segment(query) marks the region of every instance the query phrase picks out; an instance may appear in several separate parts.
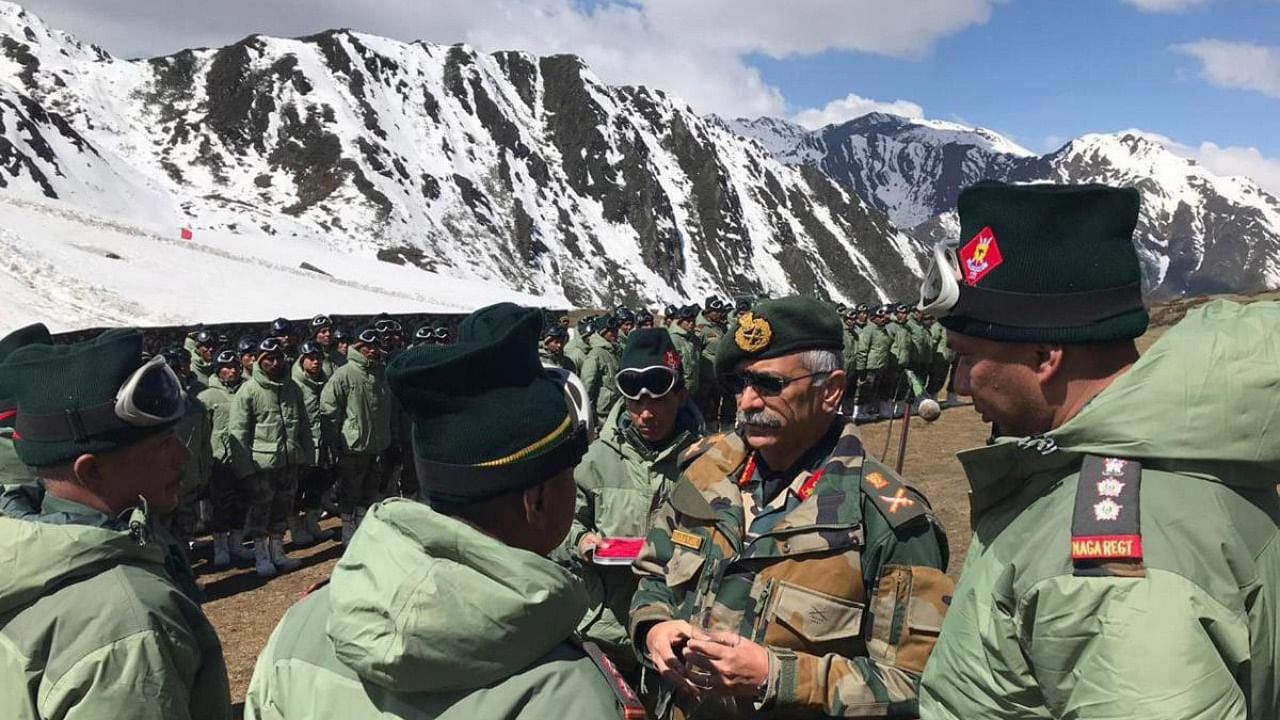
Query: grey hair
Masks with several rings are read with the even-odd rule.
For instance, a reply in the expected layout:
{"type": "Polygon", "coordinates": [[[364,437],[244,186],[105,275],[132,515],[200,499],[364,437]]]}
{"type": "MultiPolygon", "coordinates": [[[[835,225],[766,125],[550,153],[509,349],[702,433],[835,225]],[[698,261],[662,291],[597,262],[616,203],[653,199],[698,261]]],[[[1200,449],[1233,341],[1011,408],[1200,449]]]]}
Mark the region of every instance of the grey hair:
{"type": "MultiPolygon", "coordinates": [[[[803,351],[799,353],[803,365],[811,374],[828,373],[843,369],[843,359],[840,353],[833,350],[815,349],[803,351]]],[[[828,377],[814,378],[813,385],[817,387],[824,386],[828,377]]]]}

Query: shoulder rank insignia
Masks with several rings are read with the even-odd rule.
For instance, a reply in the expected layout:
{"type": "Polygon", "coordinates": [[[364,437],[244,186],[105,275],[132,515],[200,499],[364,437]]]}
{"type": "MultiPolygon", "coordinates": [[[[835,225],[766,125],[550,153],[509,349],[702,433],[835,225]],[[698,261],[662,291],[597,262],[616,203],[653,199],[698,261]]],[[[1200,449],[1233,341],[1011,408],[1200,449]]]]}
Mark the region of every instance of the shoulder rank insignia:
{"type": "Polygon", "coordinates": [[[1133,460],[1090,456],[1085,457],[1079,475],[1072,526],[1071,553],[1076,576],[1144,575],[1142,541],[1140,529],[1140,498],[1141,464],[1133,460]]]}
{"type": "Polygon", "coordinates": [[[646,710],[634,691],[623,677],[614,664],[601,650],[595,642],[582,642],[582,648],[607,680],[619,703],[622,720],[643,720],[648,717],[646,710]]]}
{"type": "Polygon", "coordinates": [[[875,468],[871,465],[864,465],[861,485],[863,493],[868,496],[894,529],[921,517],[928,517],[929,508],[921,496],[892,474],[875,468]]]}

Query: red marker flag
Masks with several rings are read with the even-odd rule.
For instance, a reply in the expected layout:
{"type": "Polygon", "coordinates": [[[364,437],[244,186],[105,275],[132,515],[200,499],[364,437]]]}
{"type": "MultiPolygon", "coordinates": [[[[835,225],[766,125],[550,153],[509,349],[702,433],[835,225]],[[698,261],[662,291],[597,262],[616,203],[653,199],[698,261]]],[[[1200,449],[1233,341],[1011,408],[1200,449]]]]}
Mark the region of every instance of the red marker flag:
{"type": "Polygon", "coordinates": [[[180,237],[182,240],[189,241],[193,239],[193,235],[192,231],[188,228],[183,227],[180,231],[180,237]]]}

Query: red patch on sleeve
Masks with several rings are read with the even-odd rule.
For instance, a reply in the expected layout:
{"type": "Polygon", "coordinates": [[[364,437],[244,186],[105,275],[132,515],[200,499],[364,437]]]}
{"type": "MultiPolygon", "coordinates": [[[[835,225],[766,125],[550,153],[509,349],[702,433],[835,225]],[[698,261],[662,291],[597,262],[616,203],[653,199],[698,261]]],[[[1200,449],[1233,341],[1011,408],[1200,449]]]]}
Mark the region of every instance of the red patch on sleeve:
{"type": "Polygon", "coordinates": [[[966,284],[973,287],[984,277],[1001,264],[1003,259],[993,230],[988,226],[977,233],[960,251],[959,256],[966,284]]]}

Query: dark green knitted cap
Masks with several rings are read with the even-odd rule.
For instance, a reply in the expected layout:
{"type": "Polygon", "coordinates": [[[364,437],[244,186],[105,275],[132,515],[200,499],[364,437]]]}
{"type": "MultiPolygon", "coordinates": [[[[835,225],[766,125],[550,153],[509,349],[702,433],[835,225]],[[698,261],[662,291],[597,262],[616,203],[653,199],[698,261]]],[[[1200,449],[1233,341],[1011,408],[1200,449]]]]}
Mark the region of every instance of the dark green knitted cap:
{"type": "MultiPolygon", "coordinates": [[[[142,336],[136,329],[120,328],[107,331],[93,339],[72,345],[30,344],[15,350],[0,367],[18,407],[18,427],[20,432],[23,414],[47,416],[74,412],[114,401],[120,388],[141,365],[142,336]]],[[[151,427],[123,426],[75,440],[52,442],[29,440],[15,434],[15,445],[19,458],[27,465],[38,467],[57,465],[74,459],[83,454],[105,453],[134,443],[172,427],[173,423],[151,427]]]]}
{"type": "MultiPolygon", "coordinates": [[[[52,338],[46,326],[40,322],[13,331],[0,340],[0,364],[4,361],[10,354],[19,348],[31,344],[48,344],[52,343],[52,338]]],[[[10,428],[14,426],[16,403],[7,382],[8,375],[0,372],[0,427],[10,428]]]]}
{"type": "Polygon", "coordinates": [[[814,298],[797,296],[764,300],[755,304],[751,311],[741,316],[720,341],[716,352],[715,367],[717,375],[729,374],[741,362],[777,357],[807,350],[823,349],[840,351],[843,347],[843,328],[839,316],[831,306],[814,298]]]}
{"type": "Polygon", "coordinates": [[[1145,332],[1149,319],[1141,295],[1141,268],[1132,238],[1138,218],[1140,199],[1137,189],[1092,185],[1011,185],[986,181],[965,189],[959,197],[960,243],[958,254],[961,275],[959,302],[941,322],[946,328],[962,334],[1007,342],[1094,343],[1136,338],[1145,332]]]}
{"type": "Polygon", "coordinates": [[[658,366],[665,366],[676,372],[678,377],[682,377],[683,370],[681,360],[669,333],[666,328],[641,328],[632,331],[628,337],[619,362],[620,370],[631,369],[640,369],[658,366]]]}
{"type": "Polygon", "coordinates": [[[536,353],[543,319],[539,310],[504,303],[478,310],[461,322],[453,345],[419,345],[402,353],[388,366],[387,379],[394,393],[413,421],[413,442],[419,476],[429,496],[456,502],[474,501],[538,485],[577,463],[585,450],[585,438],[581,437],[561,386],[547,375],[536,353]]]}

